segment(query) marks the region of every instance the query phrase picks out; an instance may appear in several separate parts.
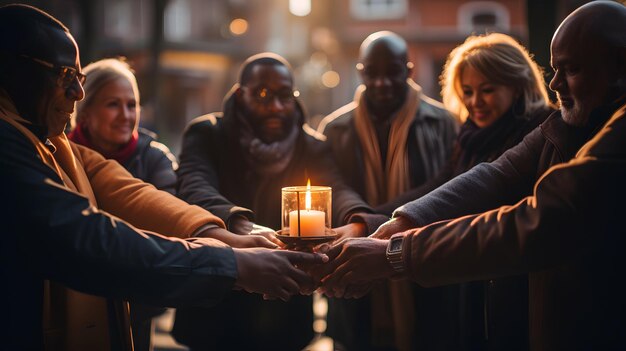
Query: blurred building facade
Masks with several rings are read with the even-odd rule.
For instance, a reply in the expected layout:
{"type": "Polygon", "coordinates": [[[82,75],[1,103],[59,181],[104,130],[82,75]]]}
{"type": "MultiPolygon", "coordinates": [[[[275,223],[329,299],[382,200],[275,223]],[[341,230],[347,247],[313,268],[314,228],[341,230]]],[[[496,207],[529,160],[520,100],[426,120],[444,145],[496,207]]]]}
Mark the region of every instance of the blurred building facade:
{"type": "Polygon", "coordinates": [[[194,117],[221,109],[223,96],[237,79],[239,65],[250,55],[264,51],[272,51],[287,57],[296,71],[296,84],[310,116],[310,123],[315,126],[321,117],[351,100],[359,79],[355,69],[360,44],[370,33],[381,30],[391,30],[406,38],[410,47],[410,57],[415,64],[414,78],[429,96],[439,99],[438,77],[448,53],[469,35],[493,31],[510,34],[537,52],[537,59],[548,70],[549,41],[556,26],[566,14],[586,0],[513,0],[479,1],[443,0],[34,0],[24,2],[42,8],[57,17],[69,27],[80,45],[82,65],[104,57],[126,56],[137,73],[142,97],[142,123],[160,134],[162,140],[176,152],[180,145],[180,137],[186,124],[194,117]]]}

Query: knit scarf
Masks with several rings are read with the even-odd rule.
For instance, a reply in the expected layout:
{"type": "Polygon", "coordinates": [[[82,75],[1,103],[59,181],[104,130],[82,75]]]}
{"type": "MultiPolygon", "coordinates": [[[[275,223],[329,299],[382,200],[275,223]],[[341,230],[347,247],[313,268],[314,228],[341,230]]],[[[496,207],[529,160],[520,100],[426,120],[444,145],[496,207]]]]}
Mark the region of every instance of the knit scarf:
{"type": "MultiPolygon", "coordinates": [[[[46,281],[44,285],[44,309],[43,313],[44,341],[47,350],[109,350],[111,346],[108,320],[111,310],[119,311],[119,307],[127,309],[127,304],[114,306],[108,303],[106,299],[81,293],[52,282],[46,281]]],[[[64,133],[48,139],[53,150],[41,141],[27,127],[31,122],[19,116],[17,111],[9,96],[0,88],[0,119],[10,124],[23,134],[34,146],[43,163],[52,169],[64,182],[58,186],[65,187],[69,191],[78,193],[87,198],[91,206],[97,207],[96,199],[87,176],[74,155],[69,141],[64,133]]],[[[127,344],[132,345],[130,337],[130,329],[123,337],[127,344]]]]}
{"type": "Polygon", "coordinates": [[[488,161],[488,157],[493,151],[503,150],[507,143],[508,139],[522,128],[527,121],[522,117],[516,117],[510,108],[505,114],[489,126],[481,128],[476,125],[469,117],[461,127],[457,139],[462,150],[465,150],[464,155],[464,159],[457,160],[464,166],[476,161],[488,161]]]}
{"type": "Polygon", "coordinates": [[[264,143],[255,135],[252,127],[245,117],[239,112],[235,113],[238,120],[240,136],[239,142],[243,153],[243,156],[250,169],[260,176],[271,176],[276,175],[284,171],[291,160],[295,149],[295,143],[298,136],[299,127],[295,124],[286,138],[282,140],[269,144],[264,143]]]}
{"type": "Polygon", "coordinates": [[[369,204],[375,206],[392,199],[410,189],[410,179],[408,154],[406,145],[409,131],[419,105],[419,98],[421,94],[421,88],[409,78],[407,95],[403,106],[392,118],[385,165],[382,164],[381,153],[374,126],[364,96],[365,86],[361,85],[356,91],[354,99],[357,103],[354,120],[356,130],[363,152],[365,175],[366,199],[369,204]]]}
{"type": "Polygon", "coordinates": [[[68,139],[76,143],[83,145],[99,152],[107,159],[113,159],[117,161],[121,164],[125,164],[125,162],[129,160],[136,150],[138,142],[138,132],[136,129],[132,134],[130,140],[118,150],[112,153],[107,153],[103,152],[94,146],[91,140],[91,137],[88,130],[84,128],[81,124],[77,124],[75,128],[67,135],[68,139]]]}
{"type": "MultiPolygon", "coordinates": [[[[365,171],[366,201],[371,205],[376,205],[384,203],[409,190],[411,185],[407,143],[408,136],[418,108],[421,94],[421,87],[408,78],[408,89],[404,104],[393,117],[391,124],[386,159],[386,163],[383,168],[380,148],[372,120],[368,110],[364,95],[365,87],[361,85],[356,91],[354,100],[358,104],[355,110],[354,122],[363,152],[365,171]]],[[[393,346],[401,351],[410,351],[413,347],[412,343],[415,321],[412,287],[406,282],[396,281],[391,281],[374,288],[370,294],[372,317],[372,342],[375,347],[386,347],[393,346]]]]}

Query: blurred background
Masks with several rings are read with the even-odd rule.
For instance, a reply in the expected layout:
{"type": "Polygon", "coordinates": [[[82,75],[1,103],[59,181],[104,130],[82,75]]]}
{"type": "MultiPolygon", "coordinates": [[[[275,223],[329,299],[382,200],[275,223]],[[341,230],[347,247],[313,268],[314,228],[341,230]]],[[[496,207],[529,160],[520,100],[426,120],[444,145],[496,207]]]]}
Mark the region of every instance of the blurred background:
{"type": "MultiPolygon", "coordinates": [[[[527,47],[545,71],[548,81],[552,74],[549,64],[549,44],[556,27],[569,12],[588,1],[580,0],[507,0],[485,1],[435,0],[34,0],[21,2],[36,6],[50,13],[68,26],[79,45],[82,65],[107,57],[125,56],[136,72],[141,93],[142,126],[157,132],[161,140],[178,156],[182,133],[188,122],[195,117],[222,109],[222,98],[236,81],[240,64],[251,55],[265,51],[278,53],[290,61],[295,71],[295,83],[309,115],[309,122],[314,128],[322,117],[350,101],[360,81],[355,68],[360,44],[371,33],[382,30],[394,31],[406,39],[410,48],[410,59],[415,63],[414,78],[428,95],[440,101],[438,78],[448,53],[469,35],[495,31],[512,35],[527,47]]],[[[154,341],[157,351],[186,349],[173,341],[168,333],[171,328],[173,311],[169,310],[158,322],[154,341]]],[[[313,307],[316,319],[312,327],[320,336],[325,331],[326,301],[317,296],[313,307]]],[[[322,338],[307,350],[329,349],[322,338]]],[[[0,5],[16,2],[0,0],[0,5]]]]}
{"type": "MultiPolygon", "coordinates": [[[[432,98],[440,100],[438,80],[446,55],[469,35],[495,31],[512,35],[529,48],[549,77],[549,43],[555,28],[568,12],[588,1],[574,0],[509,0],[487,1],[427,0],[40,0],[23,2],[39,7],[50,13],[67,25],[78,42],[83,66],[102,57],[126,56],[137,73],[142,99],[142,125],[158,133],[162,141],[178,154],[182,130],[190,120],[200,115],[221,110],[223,96],[237,79],[239,66],[250,55],[265,51],[273,51],[287,58],[295,69],[295,82],[309,114],[309,122],[314,128],[322,117],[351,100],[359,80],[355,68],[360,43],[370,33],[381,30],[391,30],[403,36],[410,43],[410,57],[415,64],[414,78],[432,98]]],[[[0,1],[3,5],[16,1],[0,1]]]]}

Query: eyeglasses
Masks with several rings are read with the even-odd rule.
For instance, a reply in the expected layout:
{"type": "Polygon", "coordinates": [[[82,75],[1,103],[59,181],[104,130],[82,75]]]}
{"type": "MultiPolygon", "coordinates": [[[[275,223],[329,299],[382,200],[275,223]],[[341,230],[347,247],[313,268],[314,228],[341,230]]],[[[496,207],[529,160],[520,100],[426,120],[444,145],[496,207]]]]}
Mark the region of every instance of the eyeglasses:
{"type": "MultiPolygon", "coordinates": [[[[258,89],[252,93],[253,97],[259,104],[268,105],[276,98],[282,103],[288,103],[293,102],[295,97],[299,96],[299,92],[296,90],[282,90],[277,92],[273,92],[265,87],[261,87],[263,88],[258,89]]],[[[250,89],[247,87],[243,86],[242,88],[250,89]]]]}
{"type": "Polygon", "coordinates": [[[86,75],[78,71],[76,68],[62,65],[56,65],[47,61],[25,55],[21,54],[20,57],[28,59],[41,65],[49,69],[56,71],[57,75],[57,85],[62,88],[66,89],[71,86],[76,78],[82,86],[86,80],[86,75]]]}

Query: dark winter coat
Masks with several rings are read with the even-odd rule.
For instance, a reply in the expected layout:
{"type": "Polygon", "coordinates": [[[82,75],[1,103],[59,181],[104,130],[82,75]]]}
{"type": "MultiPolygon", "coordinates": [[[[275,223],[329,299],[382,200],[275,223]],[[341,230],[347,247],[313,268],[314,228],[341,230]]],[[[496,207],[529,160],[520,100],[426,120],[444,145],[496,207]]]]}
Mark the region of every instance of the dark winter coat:
{"type": "MultiPolygon", "coordinates": [[[[590,127],[581,129],[569,126],[562,121],[559,113],[554,113],[546,122],[494,162],[481,164],[427,195],[398,209],[395,214],[409,217],[419,226],[470,213],[478,213],[503,205],[510,205],[481,215],[468,216],[451,224],[446,222],[430,226],[406,244],[412,277],[425,286],[439,285],[462,281],[491,279],[529,272],[529,312],[530,348],[536,350],[590,349],[625,344],[618,331],[624,326],[623,310],[623,286],[616,277],[623,276],[623,260],[619,258],[624,248],[624,231],[617,217],[624,209],[619,206],[624,195],[623,177],[624,165],[624,107],[614,115],[611,125],[598,133],[598,126],[608,119],[615,108],[597,112],[592,117],[590,127]],[[594,140],[588,143],[587,152],[577,152],[583,144],[596,134],[594,140]]],[[[494,344],[494,349],[507,348],[506,344],[494,344]]]]}
{"type": "Polygon", "coordinates": [[[156,135],[150,131],[140,128],[136,150],[127,161],[122,164],[133,176],[153,185],[158,189],[166,191],[175,195],[176,177],[175,171],[178,166],[175,157],[165,145],[157,141],[156,135]]]}
{"type": "MultiPolygon", "coordinates": [[[[410,127],[412,132],[408,133],[407,143],[411,183],[411,187],[417,187],[436,174],[449,157],[456,134],[456,122],[441,104],[422,95],[415,119],[410,127]]],[[[324,135],[333,158],[344,179],[362,198],[366,198],[363,153],[354,122],[353,113],[357,105],[353,102],[342,107],[324,118],[320,124],[317,132],[324,135]]]]}
{"type": "MultiPolygon", "coordinates": [[[[423,95],[420,95],[419,107],[416,112],[414,120],[410,126],[406,145],[409,164],[410,187],[417,187],[438,173],[449,157],[456,134],[456,123],[448,111],[439,103],[423,95]]],[[[357,106],[357,102],[351,102],[325,117],[318,128],[318,133],[325,135],[329,150],[346,183],[350,185],[362,198],[366,198],[364,153],[354,123],[354,112],[357,106]]],[[[370,350],[373,343],[371,336],[372,319],[370,295],[357,300],[329,299],[328,334],[351,350],[370,350]]],[[[350,217],[344,217],[343,221],[348,221],[350,217]]]]}
{"type": "MultiPolygon", "coordinates": [[[[178,196],[190,203],[201,206],[221,218],[227,223],[233,215],[241,215],[256,223],[276,230],[281,228],[281,188],[286,186],[305,185],[309,177],[312,185],[330,185],[333,192],[333,211],[340,216],[367,206],[362,200],[347,187],[342,184],[340,176],[323,152],[323,143],[302,129],[296,140],[294,154],[286,169],[276,176],[262,177],[255,173],[244,160],[239,141],[239,127],[235,111],[235,98],[232,94],[225,102],[224,113],[215,113],[200,117],[191,122],[184,134],[178,177],[178,196]]],[[[209,309],[178,309],[174,334],[179,342],[201,349],[263,349],[269,345],[275,345],[274,350],[295,350],[303,348],[313,338],[312,323],[312,301],[310,296],[293,296],[289,302],[275,301],[264,301],[262,297],[236,291],[217,307],[209,309]]],[[[303,124],[303,110],[299,108],[300,117],[299,126],[303,124]]]]}

